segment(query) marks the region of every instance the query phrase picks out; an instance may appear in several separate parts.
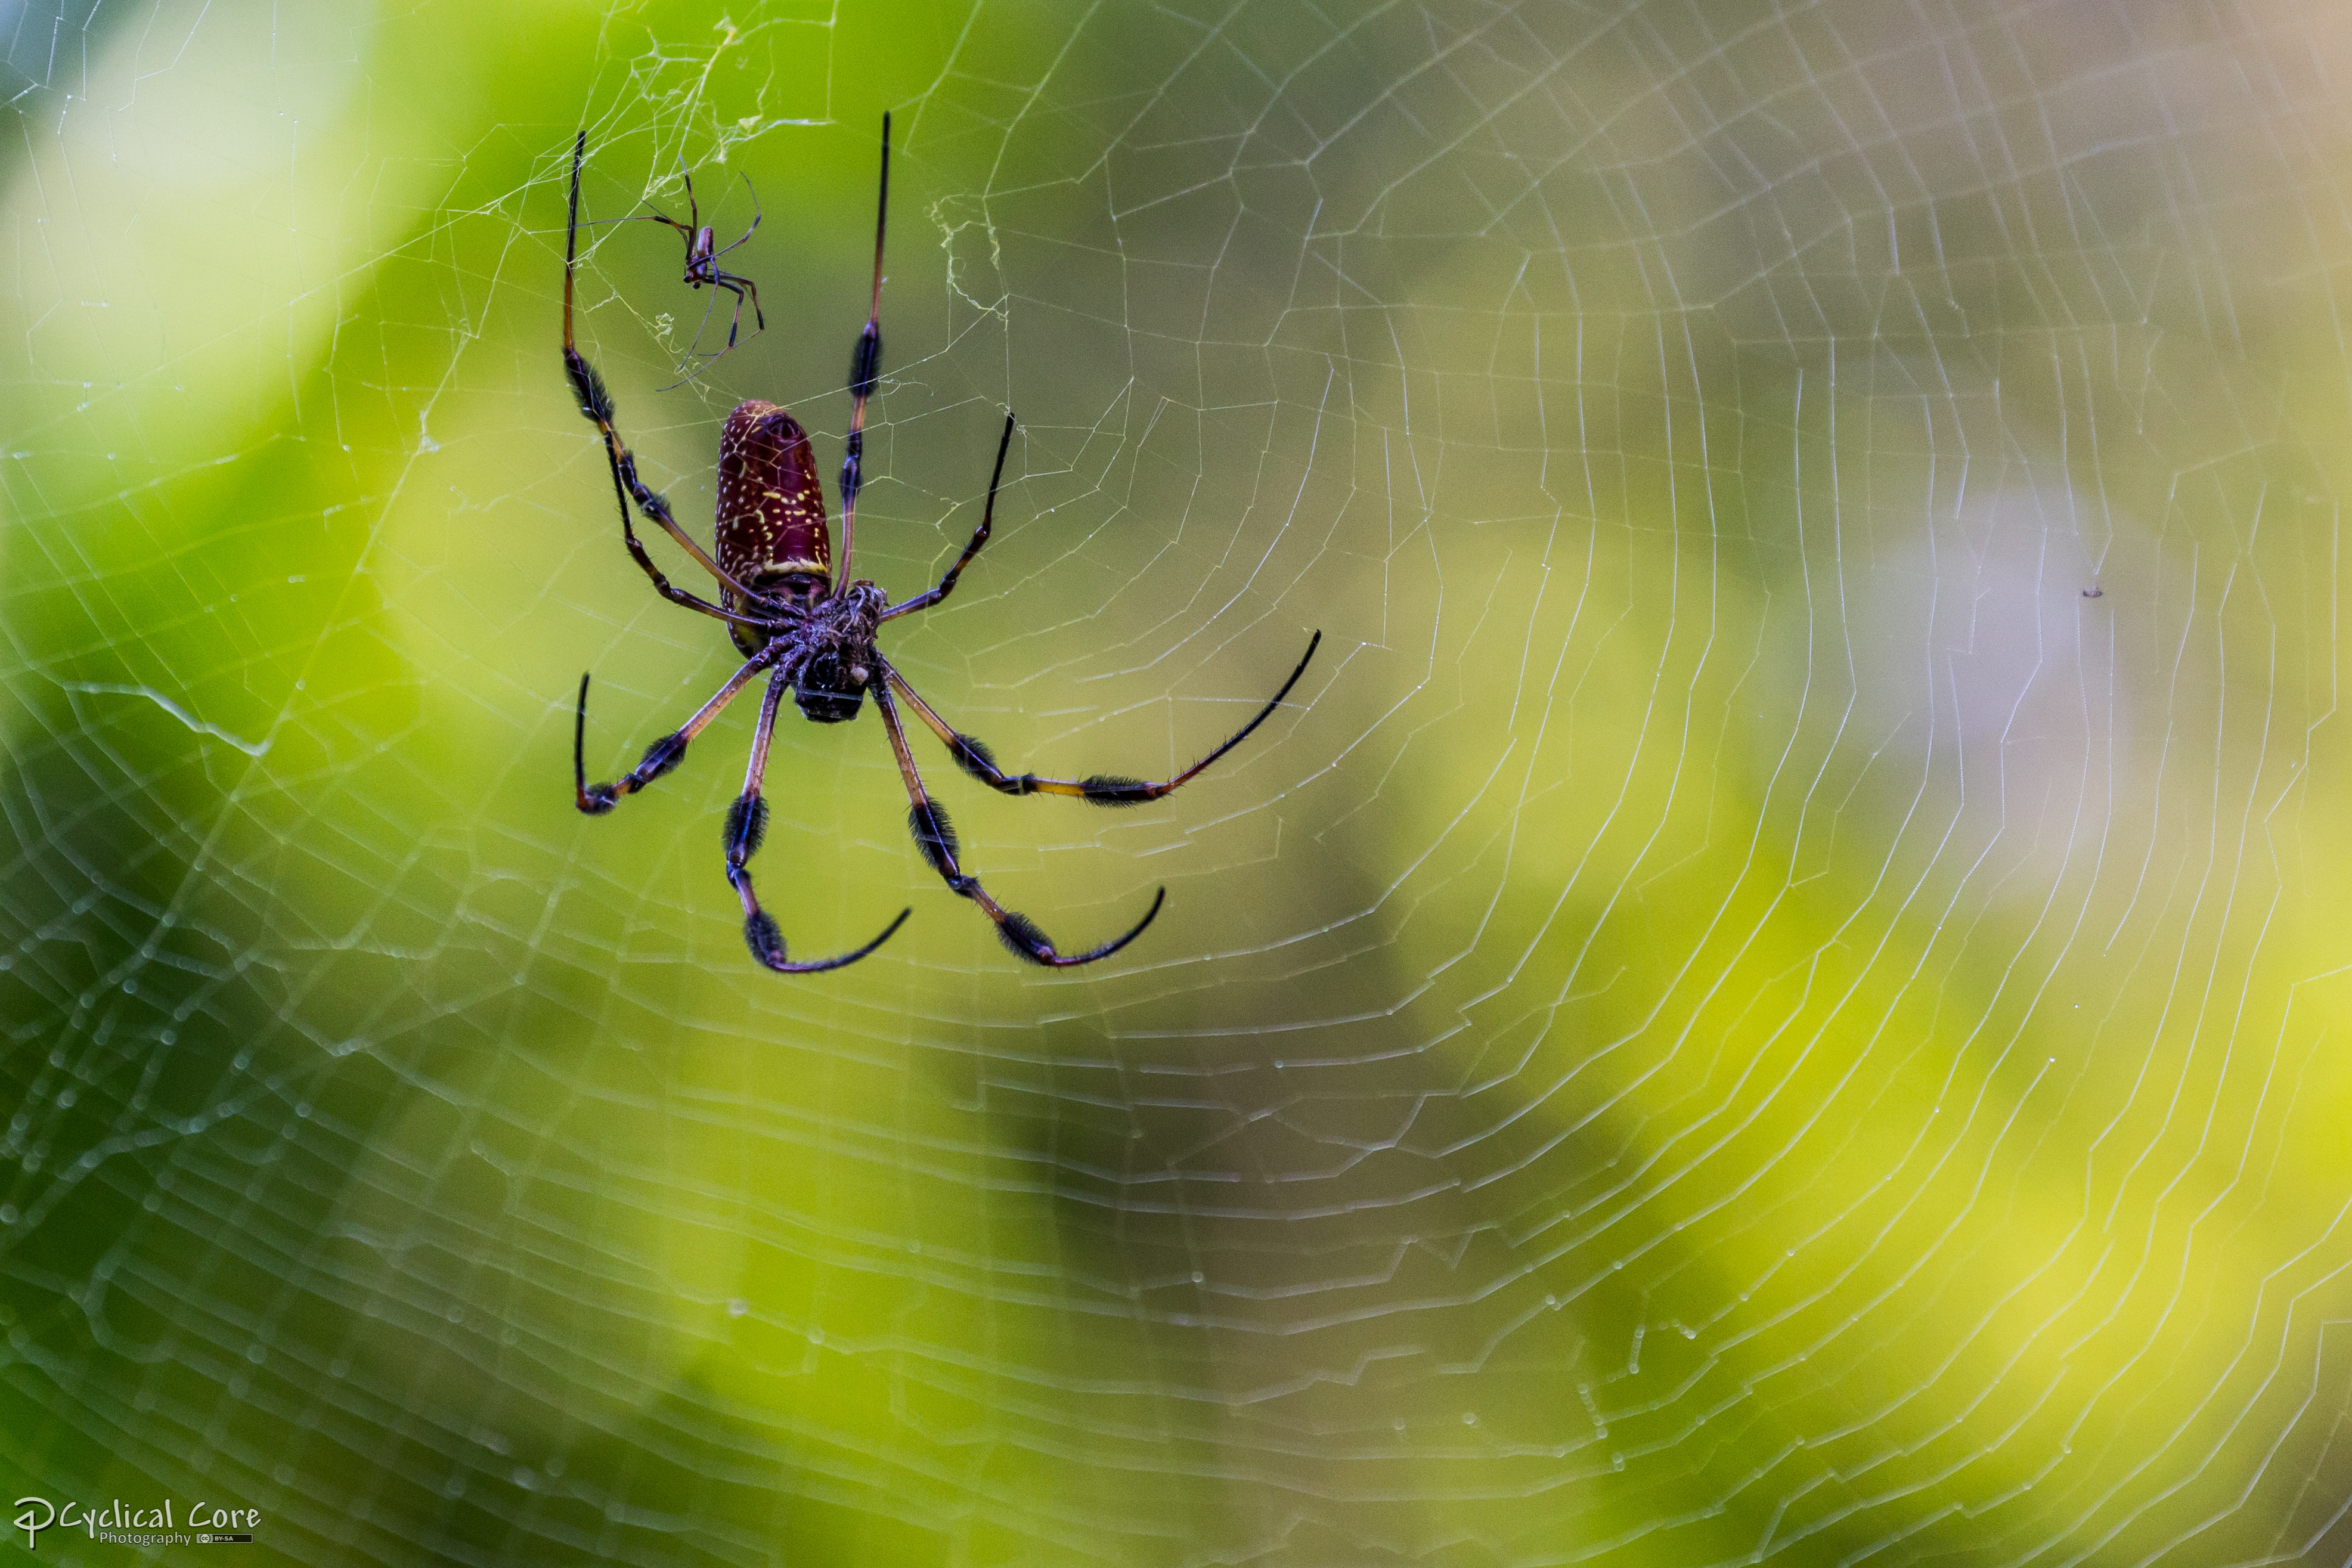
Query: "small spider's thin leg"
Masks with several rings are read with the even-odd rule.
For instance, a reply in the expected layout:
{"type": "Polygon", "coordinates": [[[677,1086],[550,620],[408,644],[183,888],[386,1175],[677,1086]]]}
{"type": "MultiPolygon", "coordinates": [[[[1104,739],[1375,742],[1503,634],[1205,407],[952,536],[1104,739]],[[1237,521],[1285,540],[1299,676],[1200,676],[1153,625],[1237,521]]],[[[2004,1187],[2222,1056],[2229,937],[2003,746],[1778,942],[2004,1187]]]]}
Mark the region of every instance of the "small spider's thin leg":
{"type": "Polygon", "coordinates": [[[1319,644],[1320,631],[1315,633],[1305,656],[1275,696],[1240,730],[1191,766],[1166,781],[1150,782],[1115,775],[1094,775],[1077,780],[1045,778],[1031,773],[1010,775],[1000,769],[988,746],[956,731],[928,704],[896,668],[884,662],[884,676],[910,703],[922,721],[937,735],[963,771],[998,791],[1015,795],[1044,794],[1079,797],[1107,806],[1127,806],[1161,798],[1193,778],[1244,741],[1276,710],[1301,678],[1319,644]]]}
{"type": "Polygon", "coordinates": [[[746,941],[755,959],[770,970],[788,973],[815,973],[843,967],[869,954],[891,936],[910,915],[911,909],[904,909],[876,938],[851,952],[819,961],[790,962],[777,923],[760,907],[746,864],[763,840],[768,814],[761,789],[779,702],[790,685],[784,670],[773,673],[763,695],[743,792],[730,806],[725,827],[726,870],[744,909],[746,941]]]}
{"type": "Polygon", "coordinates": [[[700,565],[747,605],[761,600],[732,577],[676,522],[665,500],[638,479],[634,458],[614,429],[614,403],[599,373],[576,348],[573,326],[577,237],[582,165],[584,156],[584,131],[576,137],[572,174],[563,303],[563,358],[583,416],[598,426],[605,446],[618,499],[625,545],[664,597],[719,618],[752,626],[761,622],[729,612],[672,586],[654,564],[634,532],[627,504],[632,497],[647,518],[660,526],[700,565]]]}
{"type": "Polygon", "coordinates": [[[836,581],[850,582],[856,502],[862,484],[863,436],[868,399],[877,379],[881,360],[881,342],[878,323],[887,217],[891,115],[886,111],[883,117],[881,160],[875,255],[869,317],[854,347],[849,379],[853,407],[839,483],[842,505],[841,559],[836,581]]]}
{"type": "Polygon", "coordinates": [[[588,784],[584,771],[584,721],[590,676],[583,672],[575,711],[575,786],[577,809],[590,816],[609,812],[619,799],[635,793],[678,766],[688,743],[727,707],[755,674],[776,658],[785,644],[772,643],[743,666],[677,731],[660,738],[647,747],[639,763],[628,773],[611,783],[588,784]]]}
{"type": "Polygon", "coordinates": [[[1014,416],[1008,413],[983,510],[983,516],[963,552],[945,574],[937,586],[886,610],[879,618],[883,621],[931,605],[946,598],[952,591],[963,569],[974,558],[991,537],[993,510],[1014,425],[1014,416]]]}
{"type": "Polygon", "coordinates": [[[713,362],[736,346],[745,290],[749,289],[756,319],[755,336],[764,330],[764,319],[758,307],[756,286],[751,279],[719,270],[707,279],[691,279],[698,291],[707,280],[713,289],[713,295],[698,326],[687,354],[677,368],[685,374],[679,381],[659,389],[665,392],[685,384],[693,378],[694,361],[713,362]],[[715,309],[715,294],[721,289],[734,293],[736,299],[726,347],[705,354],[698,350],[698,343],[715,309]]]}
{"type": "Polygon", "coordinates": [[[710,259],[714,260],[749,241],[756,232],[762,219],[763,216],[754,186],[746,173],[741,176],[754,205],[754,216],[746,232],[735,241],[712,252],[710,259]]]}
{"type": "Polygon", "coordinates": [[[910,801],[909,826],[920,852],[951,890],[974,901],[994,923],[1004,945],[1018,956],[1047,967],[1073,967],[1108,957],[1129,944],[1153,921],[1165,900],[1165,888],[1160,888],[1144,917],[1124,934],[1080,954],[1062,954],[1032,920],[998,903],[959,863],[957,836],[945,813],[929,797],[913,759],[887,683],[877,680],[870,689],[887,731],[910,801]]]}
{"type": "Polygon", "coordinates": [[[635,221],[649,221],[667,226],[677,230],[685,237],[690,263],[693,239],[693,230],[679,221],[658,213],[644,213],[609,218],[583,220],[578,226],[593,227],[635,221]]]}
{"type": "MultiPolygon", "coordinates": [[[[712,297],[706,304],[704,314],[698,321],[688,348],[675,369],[680,373],[680,379],[656,390],[665,393],[687,384],[695,377],[698,361],[709,363],[723,355],[725,349],[704,354],[698,349],[698,344],[715,310],[717,292],[715,289],[712,297]]],[[[702,285],[697,280],[693,286],[698,292],[702,285]]]]}
{"type": "Polygon", "coordinates": [[[764,330],[764,317],[759,307],[756,286],[751,279],[730,273],[721,271],[715,274],[713,280],[714,289],[724,289],[735,294],[736,301],[730,322],[728,345],[730,350],[736,345],[741,310],[744,305],[747,292],[755,313],[755,336],[764,330]]]}

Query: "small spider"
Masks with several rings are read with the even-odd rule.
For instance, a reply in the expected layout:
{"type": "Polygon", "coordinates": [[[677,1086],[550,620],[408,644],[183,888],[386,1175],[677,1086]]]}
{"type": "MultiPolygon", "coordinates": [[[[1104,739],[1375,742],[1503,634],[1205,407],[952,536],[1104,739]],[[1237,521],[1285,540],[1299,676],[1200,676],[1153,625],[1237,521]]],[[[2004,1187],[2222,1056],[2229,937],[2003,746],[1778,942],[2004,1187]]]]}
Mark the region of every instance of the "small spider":
{"type": "MultiPolygon", "coordinates": [[[[720,268],[717,259],[751,240],[763,216],[747,174],[743,181],[754,203],[754,216],[745,233],[725,247],[716,247],[714,227],[701,225],[689,172],[683,177],[689,205],[689,219],[683,223],[660,213],[640,214],[604,222],[648,221],[669,226],[681,236],[686,246],[683,282],[698,291],[706,284],[713,288],[712,308],[717,291],[729,290],[736,296],[725,348],[706,357],[713,361],[737,345],[740,313],[747,297],[755,315],[755,337],[765,329],[756,285],[750,278],[720,268]]],[[[698,346],[702,328],[708,324],[710,308],[707,307],[694,341],[698,346]]],[[[691,345],[688,353],[688,364],[699,356],[691,345]]]]}
{"type": "MultiPolygon", "coordinates": [[[[625,546],[663,598],[726,622],[746,661],[678,730],[652,742],[635,769],[613,783],[588,784],[583,763],[588,676],[583,675],[575,714],[575,805],[596,816],[678,765],[688,743],[757,677],[766,677],[744,787],[726,814],[725,871],[742,905],[748,947],[761,963],[779,973],[812,973],[842,967],[872,952],[909,917],[906,909],[863,947],[823,961],[790,962],[776,921],[761,908],[746,865],[762,840],[768,812],[761,788],[777,712],[788,689],[805,718],[824,724],[854,720],[869,692],[879,712],[910,801],[909,825],[919,850],[952,891],[977,903],[1014,954],[1045,966],[1069,967],[1102,959],[1124,948],[1152,922],[1165,900],[1160,888],[1142,919],[1122,935],[1080,953],[1063,954],[1030,919],[1000,904],[960,865],[958,838],[944,811],[929,797],[912,756],[893,693],[903,699],[966,773],[1003,794],[1070,795],[1110,806],[1129,806],[1170,795],[1241,742],[1275,711],[1303,675],[1319,643],[1319,631],[1281,689],[1244,726],[1188,769],[1160,783],[1105,774],[1067,780],[1003,773],[986,746],[951,727],[877,649],[880,624],[942,602],[990,537],[992,511],[1015,422],[1008,414],[979,527],[937,585],[894,605],[871,580],[847,581],[866,407],[881,365],[878,319],[888,174],[889,116],[885,114],[873,292],[868,320],[855,344],[847,384],[854,403],[840,477],[842,569],[836,579],[811,442],[803,427],[780,405],[747,400],[731,412],[719,437],[715,559],[678,525],[663,498],[645,484],[614,426],[614,404],[600,374],[574,345],[573,297],[584,132],[574,142],[564,289],[563,362],[582,410],[602,434],[619,503],[625,546]],[[633,531],[631,500],[720,584],[716,605],[670,584],[633,531]]],[[[698,237],[689,248],[689,281],[695,257],[712,261],[698,237]]]]}

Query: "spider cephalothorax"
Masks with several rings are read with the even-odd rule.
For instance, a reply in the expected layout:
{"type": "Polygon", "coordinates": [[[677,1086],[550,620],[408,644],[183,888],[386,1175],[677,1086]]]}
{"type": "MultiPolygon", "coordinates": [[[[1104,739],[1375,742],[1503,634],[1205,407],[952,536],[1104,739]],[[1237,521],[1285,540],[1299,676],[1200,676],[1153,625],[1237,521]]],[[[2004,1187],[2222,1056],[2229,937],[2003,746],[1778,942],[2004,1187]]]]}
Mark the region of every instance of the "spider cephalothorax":
{"type": "Polygon", "coordinates": [[[798,665],[792,679],[797,704],[805,717],[815,722],[842,722],[858,716],[864,693],[880,662],[875,654],[875,637],[887,600],[871,581],[859,581],[837,595],[819,601],[808,613],[808,619],[782,634],[794,645],[785,662],[798,665]]]}
{"type": "Polygon", "coordinates": [[[841,475],[842,570],[836,574],[811,441],[803,426],[778,405],[747,400],[730,414],[719,440],[715,559],[677,524],[662,497],[645,484],[616,430],[611,393],[573,341],[573,293],[584,133],[574,142],[564,292],[563,362],[583,412],[601,431],[619,501],[625,548],[665,598],[725,622],[746,661],[682,727],[651,744],[636,768],[613,783],[588,783],[583,763],[587,676],[582,678],[575,716],[575,803],[582,812],[597,816],[678,765],[689,742],[757,677],[766,679],[744,788],[729,810],[725,830],[726,872],[743,907],[747,943],[760,963],[781,973],[807,973],[840,967],[870,953],[908,918],[906,910],[865,946],[828,960],[790,962],[776,922],[760,907],[747,866],[763,838],[769,812],[761,789],[779,704],[788,689],[805,718],[828,724],[854,720],[871,693],[910,800],[909,826],[920,853],[952,891],[978,904],[1013,952],[1037,963],[1066,968],[1110,955],[1135,939],[1159,913],[1166,889],[1126,933],[1079,954],[1061,954],[1033,921],[999,904],[960,864],[960,844],[946,814],[927,793],[896,707],[902,698],[967,773],[1005,795],[1059,794],[1113,807],[1137,805],[1171,793],[1240,742],[1272,713],[1301,677],[1319,643],[1319,632],[1281,689],[1239,731],[1184,772],[1157,783],[1108,774],[1069,779],[1004,773],[985,744],[953,729],[880,653],[875,640],[883,623],[942,602],[987,541],[1014,421],[1008,414],[979,527],[937,585],[894,605],[871,580],[842,581],[851,555],[867,402],[879,374],[882,243],[887,207],[889,117],[886,115],[871,311],[854,349],[848,385],[854,404],[841,475]],[[720,584],[717,604],[672,586],[633,532],[631,500],[720,584]]]}

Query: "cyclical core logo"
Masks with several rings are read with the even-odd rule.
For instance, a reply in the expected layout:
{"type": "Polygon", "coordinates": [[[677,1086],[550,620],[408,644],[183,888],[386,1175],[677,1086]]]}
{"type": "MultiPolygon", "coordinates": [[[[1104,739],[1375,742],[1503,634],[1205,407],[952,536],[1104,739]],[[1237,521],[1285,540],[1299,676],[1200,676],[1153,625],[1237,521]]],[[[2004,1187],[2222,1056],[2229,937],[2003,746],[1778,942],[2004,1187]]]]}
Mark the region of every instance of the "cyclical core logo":
{"type": "Polygon", "coordinates": [[[37,1549],[37,1533],[55,1523],[57,1513],[55,1506],[43,1497],[23,1497],[16,1500],[15,1506],[17,1510],[13,1519],[14,1525],[26,1532],[27,1550],[37,1549]]]}
{"type": "Polygon", "coordinates": [[[28,1551],[37,1551],[40,1532],[51,1529],[84,1531],[93,1542],[139,1548],[252,1542],[262,1518],[261,1510],[248,1507],[226,1507],[199,1499],[182,1510],[177,1500],[167,1496],[150,1504],[113,1498],[100,1505],[68,1500],[62,1504],[35,1494],[16,1499],[11,1524],[24,1531],[28,1551]]]}

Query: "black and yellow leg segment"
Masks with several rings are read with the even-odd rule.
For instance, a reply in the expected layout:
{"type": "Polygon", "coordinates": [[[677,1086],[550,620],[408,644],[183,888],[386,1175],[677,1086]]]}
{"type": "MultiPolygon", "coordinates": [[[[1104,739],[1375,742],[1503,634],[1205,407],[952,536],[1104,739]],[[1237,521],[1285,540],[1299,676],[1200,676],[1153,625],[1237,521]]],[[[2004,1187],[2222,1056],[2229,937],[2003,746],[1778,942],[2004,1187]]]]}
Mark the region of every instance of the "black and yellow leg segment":
{"type": "Polygon", "coordinates": [[[1315,632],[1302,658],[1278,690],[1246,724],[1213,751],[1179,773],[1164,781],[1145,781],[1117,775],[1093,775],[1081,779],[1047,778],[1032,773],[1010,774],[1002,770],[984,742],[958,731],[932,709],[894,668],[885,665],[886,679],[908,702],[967,773],[1002,793],[1016,795],[1041,794],[1075,797],[1114,807],[1133,805],[1161,798],[1181,786],[1242,742],[1279,707],[1304,674],[1319,644],[1320,632],[1315,632]]]}
{"type": "Polygon", "coordinates": [[[930,799],[915,763],[887,683],[877,681],[871,689],[886,727],[910,800],[909,826],[920,853],[952,891],[975,902],[994,924],[1005,946],[1016,955],[1045,967],[1076,967],[1112,955],[1129,944],[1153,921],[1165,901],[1165,888],[1159,889],[1146,915],[1123,935],[1082,953],[1063,954],[1032,920],[998,903],[975,879],[961,868],[956,833],[943,810],[930,799]]]}
{"type": "Polygon", "coordinates": [[[875,939],[847,953],[819,961],[795,962],[788,960],[785,944],[775,921],[760,905],[746,864],[763,840],[768,811],[761,791],[778,704],[789,686],[782,672],[776,673],[765,688],[743,791],[729,810],[724,834],[727,875],[744,909],[746,942],[755,959],[771,971],[785,973],[809,973],[841,968],[868,955],[898,931],[912,911],[903,910],[875,939]]]}
{"type": "Polygon", "coordinates": [[[584,771],[584,725],[589,674],[583,673],[577,698],[574,754],[576,806],[583,814],[601,815],[611,810],[619,799],[635,793],[674,769],[682,760],[688,743],[727,707],[756,673],[773,661],[774,655],[764,652],[740,668],[683,726],[649,745],[639,763],[628,773],[611,783],[588,784],[584,771]]]}

